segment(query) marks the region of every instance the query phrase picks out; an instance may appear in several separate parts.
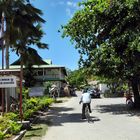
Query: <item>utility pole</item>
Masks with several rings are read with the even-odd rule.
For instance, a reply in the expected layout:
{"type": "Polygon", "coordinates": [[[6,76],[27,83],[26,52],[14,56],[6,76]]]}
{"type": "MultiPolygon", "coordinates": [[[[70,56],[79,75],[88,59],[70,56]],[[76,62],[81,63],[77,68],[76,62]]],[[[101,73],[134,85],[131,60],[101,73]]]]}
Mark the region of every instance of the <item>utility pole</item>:
{"type": "MultiPolygon", "coordinates": [[[[2,12],[1,25],[1,35],[2,41],[1,39],[2,43],[2,70],[4,70],[4,39],[3,41],[4,33],[4,12],[2,12]]],[[[4,88],[2,88],[2,116],[4,112],[4,88]]]]}

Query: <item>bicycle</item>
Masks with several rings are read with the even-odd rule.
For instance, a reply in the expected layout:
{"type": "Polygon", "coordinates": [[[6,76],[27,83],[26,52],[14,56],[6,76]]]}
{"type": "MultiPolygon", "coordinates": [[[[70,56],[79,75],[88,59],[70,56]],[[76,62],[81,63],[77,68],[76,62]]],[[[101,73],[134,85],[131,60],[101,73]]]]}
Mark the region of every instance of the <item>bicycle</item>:
{"type": "Polygon", "coordinates": [[[90,114],[89,109],[87,104],[86,103],[85,112],[85,116],[88,122],[90,122],[90,114]]]}

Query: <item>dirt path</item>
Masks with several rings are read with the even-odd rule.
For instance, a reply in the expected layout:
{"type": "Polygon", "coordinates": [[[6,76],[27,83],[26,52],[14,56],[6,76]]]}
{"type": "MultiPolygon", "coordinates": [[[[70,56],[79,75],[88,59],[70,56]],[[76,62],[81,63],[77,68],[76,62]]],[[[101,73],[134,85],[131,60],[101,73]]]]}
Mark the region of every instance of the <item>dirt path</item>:
{"type": "Polygon", "coordinates": [[[125,104],[125,100],[124,98],[104,99],[105,98],[99,99],[93,99],[92,102],[92,112],[91,114],[93,122],[89,123],[85,120],[81,120],[81,105],[78,104],[80,98],[79,94],[82,94],[77,92],[78,96],[79,97],[72,97],[68,102],[56,104],[51,108],[53,109],[49,112],[48,116],[51,120],[51,124],[45,136],[42,137],[42,140],[94,140],[139,140],[140,138],[140,123],[139,112],[134,112],[136,111],[131,112],[127,111],[124,102],[125,104]]]}

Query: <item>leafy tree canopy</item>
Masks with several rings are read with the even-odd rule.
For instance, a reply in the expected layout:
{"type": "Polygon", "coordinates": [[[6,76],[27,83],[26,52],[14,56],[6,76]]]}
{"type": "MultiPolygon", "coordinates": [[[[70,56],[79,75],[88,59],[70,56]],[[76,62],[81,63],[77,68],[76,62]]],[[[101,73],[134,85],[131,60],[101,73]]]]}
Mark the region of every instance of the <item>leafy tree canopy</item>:
{"type": "Polygon", "coordinates": [[[87,84],[87,77],[85,73],[84,69],[78,69],[80,70],[75,70],[70,72],[66,79],[69,83],[71,86],[79,88],[80,88],[82,84],[83,85],[87,84]]]}
{"type": "MultiPolygon", "coordinates": [[[[8,42],[8,45],[15,50],[16,50],[17,54],[22,52],[26,51],[26,47],[28,50],[28,46],[32,44],[34,44],[38,46],[36,47],[43,48],[47,48],[47,44],[41,42],[41,39],[44,33],[43,32],[41,28],[41,24],[45,22],[45,20],[41,18],[42,12],[41,10],[36,8],[28,2],[30,1],[28,0],[0,0],[0,18],[1,20],[3,16],[4,17],[5,25],[5,29],[3,37],[5,41],[6,45],[8,42]]],[[[0,27],[2,23],[0,19],[0,27]]]]}
{"type": "Polygon", "coordinates": [[[97,75],[101,77],[113,80],[118,80],[129,81],[131,85],[133,90],[134,96],[135,107],[139,107],[140,105],[139,83],[140,83],[140,0],[87,0],[79,4],[83,6],[83,9],[77,11],[73,17],[68,23],[67,25],[63,26],[63,37],[69,36],[72,42],[76,42],[76,47],[81,55],[80,62],[80,66],[87,67],[90,73],[97,75]]]}
{"type": "Polygon", "coordinates": [[[140,71],[140,46],[139,42],[140,38],[140,1],[136,0],[88,0],[79,4],[83,6],[83,9],[77,11],[73,17],[68,23],[67,25],[63,26],[63,37],[69,36],[72,42],[76,42],[76,47],[81,55],[80,61],[80,65],[88,67],[89,71],[97,75],[111,79],[123,79],[129,80],[135,77],[139,78],[140,76],[139,69],[140,71]]]}

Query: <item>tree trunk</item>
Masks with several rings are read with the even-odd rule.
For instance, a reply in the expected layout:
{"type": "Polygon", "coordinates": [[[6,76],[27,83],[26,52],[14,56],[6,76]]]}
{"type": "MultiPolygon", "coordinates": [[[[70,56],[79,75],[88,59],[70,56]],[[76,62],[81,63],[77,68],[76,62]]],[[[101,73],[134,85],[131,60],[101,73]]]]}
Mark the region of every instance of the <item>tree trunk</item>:
{"type": "Polygon", "coordinates": [[[5,57],[6,63],[6,69],[9,69],[9,45],[6,45],[5,57]]]}
{"type": "Polygon", "coordinates": [[[20,115],[21,123],[23,118],[22,105],[22,87],[23,73],[23,58],[22,60],[23,56],[22,57],[23,54],[21,52],[21,59],[20,66],[21,64],[20,71],[20,115]]]}
{"type": "Polygon", "coordinates": [[[134,95],[134,105],[137,109],[138,108],[140,107],[140,97],[138,87],[138,79],[137,78],[133,78],[131,82],[132,88],[134,95]]]}
{"type": "MultiPolygon", "coordinates": [[[[6,40],[5,54],[6,70],[7,69],[9,69],[9,49],[8,40],[6,40]]],[[[5,90],[6,106],[6,112],[8,112],[10,107],[10,98],[11,94],[10,96],[10,91],[7,87],[5,90]]]]}

